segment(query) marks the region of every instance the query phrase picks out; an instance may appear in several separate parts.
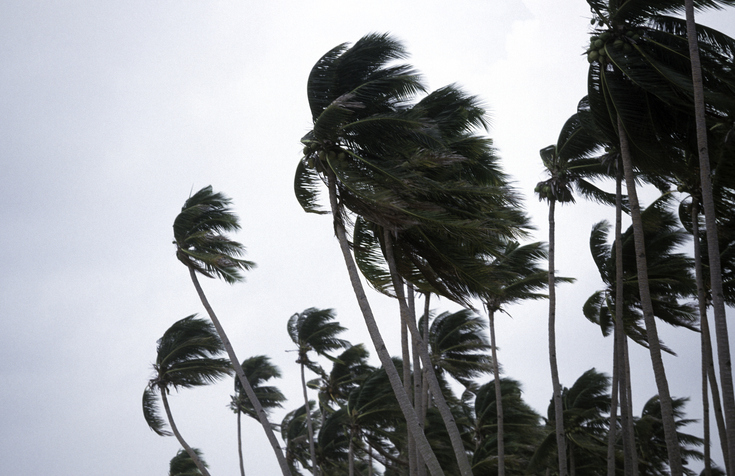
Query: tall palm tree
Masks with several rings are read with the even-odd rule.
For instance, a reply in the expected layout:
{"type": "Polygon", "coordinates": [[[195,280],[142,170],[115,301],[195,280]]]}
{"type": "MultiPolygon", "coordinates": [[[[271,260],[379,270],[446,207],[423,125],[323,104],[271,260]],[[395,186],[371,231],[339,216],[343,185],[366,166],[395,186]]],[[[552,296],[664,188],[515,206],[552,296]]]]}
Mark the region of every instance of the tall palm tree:
{"type": "MultiPolygon", "coordinates": [[[[561,386],[559,381],[556,350],[556,313],[555,238],[555,211],[556,203],[571,203],[575,201],[573,193],[575,189],[587,197],[606,203],[614,204],[614,197],[602,191],[587,180],[606,175],[608,170],[593,155],[600,147],[600,141],[590,134],[590,129],[585,127],[584,113],[578,112],[568,119],[561,131],[556,144],[546,147],[539,152],[549,178],[537,184],[535,190],[540,200],[546,200],[549,205],[548,291],[549,301],[548,333],[549,337],[549,357],[555,408],[557,413],[562,413],[561,386]]],[[[563,419],[556,419],[556,432],[557,446],[561,449],[558,453],[559,472],[560,476],[566,476],[566,453],[563,449],[565,443],[564,436],[563,419]]]]}
{"type": "MultiPolygon", "coordinates": [[[[693,111],[691,71],[687,41],[682,34],[687,30],[684,20],[665,15],[681,11],[684,3],[673,0],[662,0],[652,3],[648,2],[588,0],[593,12],[593,19],[599,27],[592,39],[588,57],[590,64],[588,87],[591,108],[598,126],[610,141],[619,141],[636,240],[637,268],[641,274],[639,282],[652,363],[661,401],[667,445],[673,476],[682,474],[670,394],[658,343],[656,324],[653,316],[645,274],[646,262],[641,219],[633,172],[634,158],[638,168],[665,173],[682,164],[670,159],[677,156],[675,148],[687,145],[689,133],[680,126],[687,123],[693,111]]],[[[732,72],[727,69],[728,58],[722,54],[722,45],[732,45],[732,40],[712,29],[699,37],[707,46],[700,45],[703,72],[709,99],[714,106],[709,111],[712,116],[721,116],[725,106],[732,102],[731,83],[732,72]]],[[[712,6],[715,2],[702,0],[697,6],[712,6]]]]}
{"type": "MultiPolygon", "coordinates": [[[[187,452],[183,450],[179,450],[175,456],[171,459],[170,463],[169,476],[201,476],[205,473],[202,473],[187,452]]],[[[204,467],[208,467],[207,463],[204,460],[199,449],[193,447],[193,450],[204,467]]]]}
{"type": "Polygon", "coordinates": [[[540,299],[548,296],[538,292],[548,285],[548,272],[539,267],[539,261],[547,257],[546,249],[542,243],[538,242],[521,246],[518,242],[511,241],[506,244],[505,251],[488,265],[493,270],[493,279],[486,294],[484,301],[488,313],[490,338],[494,379],[497,427],[497,441],[498,475],[505,476],[504,420],[503,400],[495,334],[495,313],[501,311],[505,312],[504,306],[526,299],[540,299]]]}
{"type": "Polygon", "coordinates": [[[190,276],[201,301],[214,325],[240,382],[255,411],[275,454],[284,476],[290,475],[288,465],[265,412],[247,379],[224,329],[204,293],[198,280],[197,273],[211,278],[218,277],[231,284],[244,280],[241,271],[251,269],[255,263],[239,258],[246,252],[243,245],[227,237],[225,233],[236,231],[240,228],[238,217],[230,210],[230,199],[222,194],[213,192],[211,185],[203,188],[186,200],[181,212],[174,221],[173,227],[177,258],[189,269],[190,276]]]}
{"type": "MultiPolygon", "coordinates": [[[[270,358],[264,355],[257,355],[244,360],[241,364],[246,377],[263,408],[267,412],[275,408],[281,408],[286,398],[276,386],[262,385],[269,380],[282,377],[279,368],[270,362],[270,358]]],[[[241,417],[242,413],[257,420],[258,416],[246,395],[237,376],[234,381],[235,395],[231,397],[230,407],[237,415],[238,450],[241,475],[245,476],[242,448],[241,417]]]]}
{"type": "Polygon", "coordinates": [[[170,436],[171,432],[166,429],[166,425],[159,412],[156,395],[160,395],[171,430],[203,476],[209,476],[206,466],[197,453],[184,439],[176,426],[168,401],[168,395],[171,389],[190,388],[209,384],[230,374],[232,370],[228,360],[216,357],[224,351],[222,344],[211,323],[191,315],[174,323],[157,342],[157,357],[153,368],[155,372],[143,394],[143,412],[147,423],[154,432],[162,436],[170,436]]]}
{"type": "MultiPolygon", "coordinates": [[[[702,187],[702,199],[705,216],[705,224],[708,238],[707,243],[708,253],[710,257],[710,276],[718,350],[718,357],[726,404],[735,405],[735,397],[733,393],[732,366],[730,358],[729,337],[727,326],[721,268],[719,259],[720,253],[718,238],[715,206],[712,186],[707,127],[705,93],[696,22],[694,16],[695,4],[694,0],[685,0],[686,29],[691,65],[692,87],[696,128],[697,147],[699,159],[700,179],[702,187]]],[[[728,468],[735,468],[735,411],[727,411],[728,468]]],[[[717,7],[724,5],[735,5],[734,1],[720,0],[712,3],[717,7]]]]}
{"type": "MultiPolygon", "coordinates": [[[[324,371],[316,362],[310,359],[309,352],[313,351],[318,355],[328,356],[327,352],[347,347],[348,342],[336,336],[346,330],[338,322],[333,322],[336,316],[332,309],[321,310],[314,308],[309,308],[302,312],[292,315],[287,324],[288,333],[293,343],[296,344],[298,357],[296,361],[300,366],[303,397],[305,406],[309,403],[304,369],[308,368],[319,375],[323,375],[324,371]]],[[[320,474],[316,459],[313,425],[309,413],[305,413],[308,432],[310,452],[314,474],[320,474]]]]}
{"type": "MultiPolygon", "coordinates": [[[[491,154],[487,154],[488,141],[450,129],[461,123],[460,131],[484,123],[481,107],[473,106],[474,98],[468,98],[453,87],[444,88],[412,107],[404,107],[414,93],[424,89],[416,73],[406,65],[388,66],[389,61],[406,56],[403,47],[386,35],[368,35],[349,48],[342,44],[326,54],[313,68],[307,88],[315,127],[301,140],[305,144],[304,157],[297,168],[296,195],[305,210],[318,212],[316,190],[320,180],[327,185],[335,229],[358,301],[380,360],[386,370],[418,449],[433,475],[442,471],[422,431],[414,410],[377,329],[352,256],[345,226],[348,210],[379,228],[377,236],[389,250],[398,234],[404,235],[394,243],[411,243],[413,254],[404,246],[400,256],[410,257],[414,267],[421,270],[422,279],[461,300],[467,300],[466,280],[447,279],[447,272],[458,273],[457,267],[441,252],[457,250],[460,243],[466,243],[459,256],[468,259],[470,246],[479,247],[497,233],[518,228],[512,207],[498,207],[504,220],[495,222],[488,219],[491,203],[498,204],[508,200],[508,187],[479,187],[496,175],[491,154]],[[441,246],[441,240],[451,243],[453,247],[441,246]],[[442,118],[442,112],[447,105],[452,106],[442,118]],[[448,147],[444,137],[449,137],[453,147],[448,147]],[[462,171],[466,181],[458,180],[462,171]],[[443,178],[453,178],[451,185],[443,178]]],[[[465,475],[471,472],[463,447],[455,445],[455,452],[465,475]]],[[[398,296],[403,314],[407,306],[402,296],[398,296]]],[[[395,266],[391,273],[411,272],[395,266]]],[[[396,292],[403,286],[394,284],[396,292]]]]}

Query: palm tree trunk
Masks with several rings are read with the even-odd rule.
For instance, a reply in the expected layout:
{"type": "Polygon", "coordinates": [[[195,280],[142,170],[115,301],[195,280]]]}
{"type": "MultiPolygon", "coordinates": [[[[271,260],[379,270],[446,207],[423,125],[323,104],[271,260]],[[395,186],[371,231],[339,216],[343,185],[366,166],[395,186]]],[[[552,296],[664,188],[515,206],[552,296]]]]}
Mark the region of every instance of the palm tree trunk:
{"type": "Polygon", "coordinates": [[[237,416],[237,428],[238,448],[239,464],[240,468],[241,476],[245,476],[245,475],[242,446],[241,417],[242,413],[238,407],[237,416]]]}
{"type": "MultiPolygon", "coordinates": [[[[431,391],[434,395],[434,399],[448,433],[460,471],[461,476],[472,476],[472,471],[458,427],[444,396],[442,392],[428,352],[424,346],[420,346],[421,357],[431,391]]],[[[407,316],[409,312],[403,291],[403,282],[396,269],[395,258],[393,254],[393,238],[389,229],[384,229],[384,239],[386,259],[393,282],[394,288],[399,304],[401,314],[407,316]]],[[[420,338],[416,323],[407,318],[403,321],[408,323],[410,331],[415,338],[420,338]]]]}
{"type": "Polygon", "coordinates": [[[221,341],[227,352],[232,365],[248,398],[254,409],[263,428],[275,454],[282,472],[283,476],[291,476],[291,472],[279,443],[275,436],[272,426],[268,419],[266,412],[260,403],[245,375],[239,360],[238,360],[233,347],[226,334],[224,329],[209,303],[197,278],[196,272],[193,268],[189,268],[190,276],[201,301],[218,333],[221,341]]]}
{"type": "Polygon", "coordinates": [[[637,475],[638,471],[637,464],[637,455],[630,394],[630,384],[629,367],[627,357],[627,337],[625,333],[623,310],[624,312],[624,274],[622,224],[622,194],[623,168],[621,158],[616,160],[616,207],[615,230],[616,276],[615,305],[615,343],[618,361],[618,381],[621,413],[621,427],[623,435],[624,471],[626,475],[637,475]]]}
{"type": "Polygon", "coordinates": [[[556,350],[555,322],[556,314],[555,275],[555,201],[553,198],[549,200],[549,260],[548,279],[549,305],[548,332],[549,346],[549,357],[553,391],[553,395],[555,414],[555,425],[559,471],[559,476],[567,476],[567,463],[563,416],[563,407],[561,397],[561,388],[558,373],[556,350]]]}
{"type": "Polygon", "coordinates": [[[611,406],[609,420],[607,460],[607,476],[615,476],[615,446],[617,434],[617,422],[618,418],[617,414],[618,406],[618,402],[620,366],[619,362],[620,358],[617,347],[618,337],[617,331],[613,334],[613,365],[611,391],[611,406]]]}
{"type": "MultiPolygon", "coordinates": [[[[424,420],[423,413],[421,409],[422,391],[422,367],[420,361],[420,352],[419,347],[420,343],[412,336],[411,342],[412,346],[413,370],[413,399],[414,405],[422,430],[424,427],[424,420]]],[[[415,294],[413,286],[408,286],[408,294],[410,309],[410,318],[416,323],[415,294]]],[[[425,465],[422,460],[420,455],[416,451],[416,476],[426,476],[426,472],[425,465]]]]}
{"type": "Polygon", "coordinates": [[[702,261],[700,252],[699,233],[699,210],[697,196],[692,196],[691,212],[693,243],[693,251],[695,262],[695,272],[700,322],[701,371],[702,377],[702,412],[703,434],[704,476],[711,476],[711,458],[710,419],[708,386],[708,362],[706,348],[706,339],[704,329],[707,328],[707,311],[706,294],[702,270],[702,261]]]}
{"type": "Polygon", "coordinates": [[[626,185],[631,209],[631,213],[641,305],[643,312],[653,370],[661,404],[661,412],[671,476],[682,476],[682,467],[680,450],[673,413],[672,402],[661,353],[660,342],[658,335],[649,288],[643,228],[640,206],[638,200],[628,140],[620,116],[618,116],[618,132],[626,185]]]}
{"type": "Polygon", "coordinates": [[[337,203],[335,179],[334,173],[328,172],[328,181],[330,204],[334,220],[334,227],[354,292],[368,331],[379,358],[388,376],[393,391],[406,421],[407,426],[411,432],[416,442],[418,450],[429,468],[431,476],[442,476],[443,472],[437,458],[420,426],[414,409],[410,402],[403,386],[399,375],[382,338],[360,279],[358,270],[351,253],[350,247],[342,221],[340,208],[337,203]]]}
{"type": "Polygon", "coordinates": [[[314,440],[314,434],[310,408],[307,392],[307,389],[305,377],[305,366],[303,362],[300,361],[302,390],[305,408],[305,416],[307,427],[310,455],[312,462],[312,473],[316,476],[319,474],[319,468],[317,464],[314,440]]]}
{"type": "Polygon", "coordinates": [[[354,476],[354,442],[353,444],[354,436],[354,432],[352,428],[350,430],[350,436],[348,448],[348,472],[349,476],[354,476]]]}
{"type": "Polygon", "coordinates": [[[732,368],[730,355],[729,338],[725,309],[717,227],[712,187],[705,115],[705,106],[701,68],[694,15],[693,0],[685,0],[688,42],[691,62],[698,150],[699,154],[700,175],[710,269],[710,280],[720,374],[720,381],[725,412],[729,468],[735,468],[735,392],[733,388],[732,368]]]}
{"type": "Polygon", "coordinates": [[[494,316],[495,310],[488,305],[489,327],[493,365],[494,382],[496,402],[497,424],[497,443],[498,465],[498,476],[505,476],[505,463],[504,440],[503,412],[502,399],[499,371],[499,366],[497,356],[494,320],[494,316]]]}
{"type": "Polygon", "coordinates": [[[175,423],[171,412],[166,393],[166,389],[159,387],[160,392],[164,408],[171,428],[178,441],[188,454],[203,476],[210,476],[206,468],[196,453],[191,447],[183,438],[178,429],[175,423]]]}
{"type": "MultiPolygon", "coordinates": [[[[403,365],[403,385],[411,403],[414,404],[413,399],[413,390],[411,380],[411,359],[409,350],[408,335],[408,328],[407,319],[409,319],[408,313],[400,313],[400,326],[401,346],[403,365]]],[[[408,451],[408,464],[410,476],[417,476],[416,469],[417,468],[415,443],[409,431],[407,435],[408,451]]],[[[401,292],[404,291],[402,286],[401,292]]]]}

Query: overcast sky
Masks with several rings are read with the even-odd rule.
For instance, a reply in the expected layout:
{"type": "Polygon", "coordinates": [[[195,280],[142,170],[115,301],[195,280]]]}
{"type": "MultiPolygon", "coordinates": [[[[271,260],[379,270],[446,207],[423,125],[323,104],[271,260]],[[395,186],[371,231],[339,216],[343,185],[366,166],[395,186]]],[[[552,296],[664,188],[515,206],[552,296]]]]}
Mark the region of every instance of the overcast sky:
{"type": "MultiPolygon", "coordinates": [[[[302,149],[299,140],[311,125],[305,90],[309,69],[328,49],[371,32],[389,32],[404,42],[431,89],[455,82],[484,101],[490,115],[492,136],[506,171],[514,178],[537,228],[534,240],[547,240],[547,207],[533,196],[533,186],[544,177],[538,150],[552,143],[586,91],[587,62],[583,55],[589,34],[589,10],[584,0],[333,1],[129,1],[125,2],[6,0],[0,4],[0,259],[4,271],[0,277],[0,455],[5,475],[164,475],[179,446],[175,438],[161,438],[149,430],[141,413],[141,395],[150,376],[157,340],[174,321],[203,310],[184,267],[175,259],[171,224],[189,193],[209,184],[231,197],[244,229],[237,235],[258,267],[238,286],[207,279],[203,284],[241,359],[267,353],[285,374],[277,384],[288,397],[287,411],[299,406],[298,368],[285,327],[288,317],[309,307],[334,308],[352,343],[368,342],[328,217],[304,214],[293,196],[293,174],[302,149]]],[[[592,223],[613,217],[613,211],[582,203],[557,209],[558,273],[579,279],[558,289],[559,376],[566,387],[590,367],[610,373],[611,342],[581,316],[582,303],[602,285],[589,253],[588,240],[592,223]]],[[[547,354],[546,302],[517,305],[497,322],[499,358],[506,375],[523,382],[525,400],[544,415],[551,393],[547,354]]],[[[171,397],[175,417],[190,444],[202,449],[214,475],[237,473],[235,417],[227,408],[232,381],[206,388],[186,390],[171,397]]],[[[691,396],[687,416],[701,418],[698,335],[661,326],[662,339],[680,355],[664,358],[673,396],[691,396]]],[[[247,421],[246,472],[253,476],[278,474],[278,465],[257,422],[247,421]]],[[[646,350],[633,349],[635,414],[656,391],[646,350]]],[[[398,354],[396,303],[375,296],[376,313],[392,354],[398,354]]],[[[699,20],[735,37],[735,15],[733,11],[707,14],[699,20]]],[[[457,308],[443,299],[434,303],[438,312],[457,308]]],[[[273,415],[278,423],[286,411],[273,415]]],[[[689,428],[701,435],[700,425],[689,428]]]]}

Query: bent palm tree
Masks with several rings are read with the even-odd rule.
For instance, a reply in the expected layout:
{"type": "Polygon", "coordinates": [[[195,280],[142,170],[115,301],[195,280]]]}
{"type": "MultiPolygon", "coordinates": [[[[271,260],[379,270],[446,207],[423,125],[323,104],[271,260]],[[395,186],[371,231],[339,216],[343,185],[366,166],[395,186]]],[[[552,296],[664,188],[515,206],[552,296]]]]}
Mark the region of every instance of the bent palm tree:
{"type": "MultiPolygon", "coordinates": [[[[266,412],[274,408],[281,408],[286,398],[280,390],[274,386],[262,385],[269,380],[282,377],[279,368],[271,363],[269,357],[262,355],[258,355],[245,360],[241,364],[245,375],[261,405],[266,412]]],[[[258,416],[246,395],[237,376],[234,381],[235,394],[229,406],[237,415],[238,452],[240,465],[241,475],[245,476],[242,449],[241,416],[243,414],[257,420],[258,416]]]]}
{"type": "MultiPolygon", "coordinates": [[[[347,346],[348,342],[336,336],[346,330],[339,323],[334,322],[335,314],[332,309],[321,310],[314,308],[309,308],[302,312],[292,315],[287,324],[288,333],[292,341],[297,347],[298,356],[296,363],[300,364],[302,389],[304,404],[308,405],[307,387],[305,376],[305,367],[322,376],[325,372],[318,364],[309,358],[309,352],[313,351],[320,355],[327,355],[328,351],[336,350],[347,346]]],[[[314,432],[310,414],[305,413],[308,432],[309,446],[314,474],[319,474],[319,468],[316,458],[314,432]]]]}
{"type": "Polygon", "coordinates": [[[181,212],[175,219],[173,227],[177,258],[189,269],[190,276],[202,303],[214,325],[236,373],[255,411],[276,456],[284,476],[290,475],[288,465],[268,419],[267,415],[249,383],[223,327],[208,301],[198,281],[197,272],[210,278],[219,277],[231,284],[244,280],[239,271],[253,269],[254,263],[240,258],[244,253],[245,249],[243,245],[228,238],[225,233],[240,229],[238,217],[230,210],[230,199],[219,193],[214,193],[210,185],[200,190],[186,201],[181,212]]]}
{"type": "Polygon", "coordinates": [[[171,389],[188,388],[206,385],[230,374],[232,370],[228,359],[216,358],[225,350],[211,323],[192,315],[175,322],[157,342],[157,358],[153,366],[155,373],[143,394],[143,412],[147,423],[154,432],[162,436],[170,436],[164,421],[160,416],[157,405],[156,392],[160,395],[171,430],[192,461],[203,475],[208,476],[206,466],[197,453],[183,438],[176,425],[172,415],[167,396],[171,389]]]}

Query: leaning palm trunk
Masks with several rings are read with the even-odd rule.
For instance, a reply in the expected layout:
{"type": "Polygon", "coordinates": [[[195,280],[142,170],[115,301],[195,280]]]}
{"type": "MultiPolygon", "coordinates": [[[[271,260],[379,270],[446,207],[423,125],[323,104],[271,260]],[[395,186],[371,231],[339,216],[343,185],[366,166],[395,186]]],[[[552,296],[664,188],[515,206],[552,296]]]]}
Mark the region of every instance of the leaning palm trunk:
{"type": "Polygon", "coordinates": [[[710,451],[709,408],[709,399],[707,385],[711,385],[714,412],[719,434],[720,442],[726,469],[729,468],[727,437],[720,401],[719,391],[715,374],[712,352],[707,311],[706,292],[703,271],[701,249],[699,238],[699,203],[693,195],[691,208],[693,243],[693,252],[695,260],[695,272],[698,294],[698,302],[700,317],[700,338],[701,336],[703,412],[705,467],[709,472],[711,463],[709,455],[710,451]]]}
{"type": "Polygon", "coordinates": [[[416,413],[408,398],[399,375],[382,338],[360,279],[358,270],[351,253],[350,247],[341,218],[341,209],[337,204],[336,184],[334,174],[329,172],[328,181],[330,205],[334,221],[334,227],[354,292],[365,321],[367,329],[382,365],[385,370],[392,388],[410,431],[416,442],[417,450],[422,456],[427,465],[432,476],[442,476],[443,472],[437,458],[420,426],[416,413]]]}
{"type": "Polygon", "coordinates": [[[622,187],[623,175],[621,158],[618,158],[616,165],[616,200],[615,245],[616,258],[615,267],[616,271],[615,310],[615,347],[618,361],[619,377],[618,381],[621,413],[621,425],[623,436],[624,470],[626,475],[637,476],[638,472],[637,455],[632,413],[631,408],[629,368],[627,357],[627,337],[625,333],[623,317],[624,305],[624,279],[622,223],[622,187]]]}
{"type": "MultiPolygon", "coordinates": [[[[408,325],[406,321],[409,318],[408,313],[401,313],[400,318],[400,325],[401,347],[403,366],[403,385],[411,403],[415,405],[413,399],[413,390],[411,382],[411,361],[408,338],[408,325]]],[[[415,442],[411,436],[410,432],[407,432],[408,460],[409,476],[416,476],[416,470],[417,466],[415,442]]]]}
{"type": "Polygon", "coordinates": [[[718,357],[727,431],[728,462],[727,467],[731,469],[735,468],[735,395],[733,384],[728,331],[725,309],[716,218],[712,187],[705,115],[705,106],[701,68],[694,15],[693,0],[685,0],[687,29],[691,62],[698,150],[699,154],[700,175],[710,268],[710,282],[714,315],[718,357]]]}
{"type": "MultiPolygon", "coordinates": [[[[430,389],[434,395],[434,399],[448,433],[460,471],[461,476],[472,476],[472,471],[458,427],[441,390],[428,350],[425,346],[420,346],[421,357],[430,389]]],[[[393,283],[394,290],[399,303],[401,316],[408,316],[409,311],[403,291],[403,282],[401,277],[397,274],[395,259],[393,252],[393,237],[388,229],[384,229],[386,261],[388,265],[393,283]]],[[[406,317],[403,321],[407,322],[413,337],[418,338],[419,332],[414,321],[406,317]]]]}
{"type": "Polygon", "coordinates": [[[305,365],[302,360],[300,364],[301,370],[301,376],[302,390],[305,408],[305,417],[307,425],[307,431],[309,442],[309,448],[312,465],[312,473],[316,476],[319,474],[319,468],[317,465],[316,455],[314,439],[313,423],[312,423],[310,407],[307,393],[307,389],[305,377],[305,365]]]}
{"type": "Polygon", "coordinates": [[[549,263],[548,276],[549,308],[548,328],[549,350],[549,357],[553,391],[553,397],[555,413],[555,425],[559,472],[559,476],[566,476],[567,472],[566,446],[563,419],[563,408],[561,396],[561,388],[558,373],[556,350],[555,322],[556,314],[555,275],[555,221],[554,217],[555,211],[555,201],[552,197],[549,201],[549,254],[548,259],[549,263]]]}
{"type": "Polygon", "coordinates": [[[660,400],[662,420],[670,468],[672,476],[682,476],[682,467],[679,444],[676,429],[670,392],[661,353],[660,342],[658,335],[649,288],[647,266],[645,253],[644,234],[640,207],[637,194],[628,140],[620,116],[618,116],[618,131],[625,179],[630,204],[640,296],[653,370],[660,400]]]}
{"type": "Polygon", "coordinates": [[[489,324],[493,365],[494,382],[496,402],[497,426],[497,442],[498,464],[498,476],[505,476],[505,466],[503,412],[501,387],[500,383],[499,366],[497,356],[496,342],[494,320],[494,315],[495,311],[488,306],[489,324]]]}
{"type": "Polygon", "coordinates": [[[242,438],[241,421],[241,417],[242,413],[238,407],[237,416],[237,427],[238,449],[238,453],[241,476],[245,476],[245,475],[242,446],[242,438]]]}
{"type": "Polygon", "coordinates": [[[181,445],[190,457],[203,476],[210,476],[206,468],[200,458],[187,442],[183,438],[178,429],[174,421],[170,408],[166,394],[166,389],[162,387],[159,388],[164,408],[172,431],[181,445]]]}
{"type": "Polygon", "coordinates": [[[620,366],[619,362],[620,358],[617,348],[618,335],[615,331],[613,338],[613,365],[611,391],[611,406],[609,420],[607,459],[607,476],[615,476],[615,444],[617,436],[617,422],[618,418],[617,414],[618,406],[618,402],[620,366]]]}
{"type": "Polygon", "coordinates": [[[254,392],[246,376],[230,342],[219,320],[214,312],[205,295],[198,280],[195,269],[189,266],[190,276],[202,303],[216,329],[222,343],[228,354],[230,360],[237,376],[252,406],[255,411],[276,456],[282,472],[284,476],[291,476],[291,472],[289,468],[279,443],[274,434],[272,426],[268,419],[267,415],[254,392]]]}
{"type": "MultiPolygon", "coordinates": [[[[423,414],[420,407],[422,382],[422,367],[420,361],[419,341],[412,337],[411,342],[411,348],[413,371],[413,399],[414,407],[418,417],[422,430],[424,427],[425,417],[422,417],[423,414]]],[[[409,318],[416,322],[415,296],[414,287],[409,285],[407,288],[410,315],[409,318]]],[[[426,476],[425,466],[420,456],[415,450],[415,442],[414,444],[414,453],[416,465],[416,476],[426,476]]]]}

